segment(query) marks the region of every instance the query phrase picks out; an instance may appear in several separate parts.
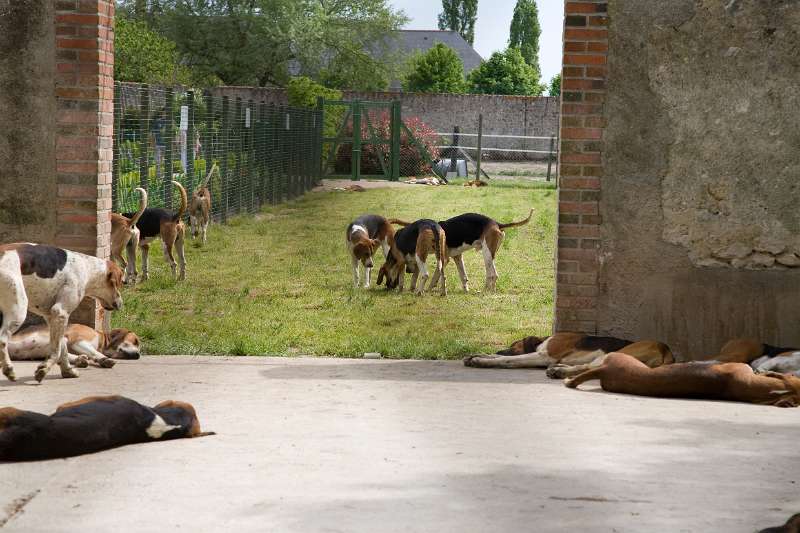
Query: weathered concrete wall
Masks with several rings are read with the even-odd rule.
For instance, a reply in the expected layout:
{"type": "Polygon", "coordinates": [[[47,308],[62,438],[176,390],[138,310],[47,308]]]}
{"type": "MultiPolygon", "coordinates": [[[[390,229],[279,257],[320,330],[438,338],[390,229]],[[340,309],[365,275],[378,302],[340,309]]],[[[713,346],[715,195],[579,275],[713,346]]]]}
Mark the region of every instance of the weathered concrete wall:
{"type": "MultiPolygon", "coordinates": [[[[438,94],[387,92],[363,92],[345,91],[343,95],[345,100],[391,101],[397,99],[402,100],[404,117],[417,117],[438,132],[451,132],[457,124],[463,132],[477,132],[478,114],[484,114],[484,132],[494,134],[528,136],[557,136],[559,123],[559,99],[552,97],[521,97],[513,96],[438,94]]],[[[287,105],[286,90],[240,87],[218,87],[211,90],[212,95],[271,103],[278,105],[287,105]]],[[[539,149],[533,145],[529,149],[539,149]]]]}
{"type": "Polygon", "coordinates": [[[752,1],[748,0],[611,0],[608,4],[608,91],[605,113],[602,192],[600,197],[601,233],[597,331],[632,338],[657,338],[672,344],[682,355],[694,357],[714,353],[728,337],[752,335],[772,344],[800,346],[800,158],[800,131],[797,112],[800,105],[800,2],[793,0],[752,1]]]}
{"type": "Polygon", "coordinates": [[[0,0],[0,243],[23,239],[39,242],[53,242],[55,237],[56,213],[53,203],[57,190],[55,167],[55,61],[53,11],[53,0],[0,0]]]}

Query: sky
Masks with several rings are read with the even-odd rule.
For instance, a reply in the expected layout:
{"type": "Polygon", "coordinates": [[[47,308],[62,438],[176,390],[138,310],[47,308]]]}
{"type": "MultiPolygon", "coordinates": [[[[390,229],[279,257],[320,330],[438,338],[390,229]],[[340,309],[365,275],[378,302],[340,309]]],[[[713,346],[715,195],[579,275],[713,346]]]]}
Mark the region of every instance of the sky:
{"type": "MultiPolygon", "coordinates": [[[[478,12],[474,47],[485,60],[494,52],[504,50],[508,43],[509,29],[516,0],[478,0],[478,12]]],[[[540,39],[540,64],[543,81],[548,81],[561,71],[563,18],[564,9],[562,0],[536,0],[542,33],[540,39]]],[[[402,9],[411,20],[404,28],[408,29],[438,29],[437,17],[441,9],[441,0],[389,0],[396,9],[402,9]]]]}

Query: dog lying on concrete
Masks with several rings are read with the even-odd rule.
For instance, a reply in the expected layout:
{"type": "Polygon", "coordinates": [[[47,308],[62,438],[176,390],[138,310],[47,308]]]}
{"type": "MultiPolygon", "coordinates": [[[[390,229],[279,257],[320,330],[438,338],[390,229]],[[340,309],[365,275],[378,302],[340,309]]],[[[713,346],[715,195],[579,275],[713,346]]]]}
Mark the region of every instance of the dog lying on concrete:
{"type": "MultiPolygon", "coordinates": [[[[84,368],[88,366],[89,361],[103,368],[110,368],[114,366],[116,359],[140,359],[140,338],[133,332],[124,328],[117,328],[105,333],[80,324],[70,324],[65,331],[68,355],[70,363],[80,368],[84,368]]],[[[49,353],[49,331],[45,325],[40,325],[27,328],[12,335],[8,344],[8,349],[12,361],[33,360],[45,359],[49,353]]]]}
{"type": "Polygon", "coordinates": [[[108,312],[122,307],[121,291],[123,275],[122,269],[113,262],[51,246],[28,243],[0,245],[0,354],[3,374],[13,382],[16,377],[8,352],[8,343],[11,337],[21,326],[28,311],[43,317],[49,326],[49,341],[48,358],[36,369],[35,378],[40,383],[56,361],[60,364],[62,377],[78,377],[77,373],[69,362],[66,340],[64,334],[71,314],[85,297],[95,298],[108,312]]]}
{"type": "Polygon", "coordinates": [[[578,374],[586,370],[600,365],[608,353],[620,351],[634,357],[649,367],[655,367],[674,363],[674,357],[669,347],[662,343],[654,341],[641,341],[637,342],[611,337],[594,336],[577,333],[557,333],[549,337],[527,337],[513,343],[509,349],[499,351],[496,355],[481,355],[469,356],[464,359],[465,366],[480,368],[547,368],[547,376],[553,378],[562,378],[578,374]]]}
{"type": "Polygon", "coordinates": [[[755,339],[747,338],[737,338],[726,342],[721,349],[719,354],[713,357],[713,360],[721,362],[727,362],[750,363],[757,359],[764,357],[771,358],[789,352],[800,351],[800,348],[795,348],[777,347],[763,343],[755,339]]]}
{"type": "Polygon", "coordinates": [[[772,356],[763,356],[749,363],[756,373],[764,373],[773,372],[789,374],[800,377],[800,351],[791,351],[772,356]]]}
{"type": "Polygon", "coordinates": [[[755,374],[750,366],[744,363],[726,363],[704,362],[682,363],[651,368],[630,355],[619,353],[613,353],[606,355],[601,365],[565,380],[565,386],[575,388],[588,380],[599,379],[604,391],[653,397],[715,399],[744,402],[782,407],[797,407],[800,403],[800,378],[779,373],[755,374]]]}
{"type": "Polygon", "coordinates": [[[759,531],[758,533],[800,533],[800,513],[797,513],[788,519],[784,525],[780,526],[767,528],[759,531]]]}
{"type": "Polygon", "coordinates": [[[129,218],[121,214],[111,213],[111,259],[116,261],[125,271],[125,283],[135,284],[138,273],[136,269],[136,250],[139,245],[140,233],[137,223],[147,207],[148,197],[147,192],[142,188],[135,188],[140,194],[140,209],[129,218]],[[122,251],[126,249],[127,261],[122,256],[122,251]]]}
{"type": "Polygon", "coordinates": [[[161,440],[198,437],[215,434],[211,432],[202,432],[195,410],[190,404],[177,401],[165,401],[151,408],[120,396],[95,396],[60,405],[51,416],[29,411],[23,411],[9,407],[0,409],[0,461],[30,461],[75,456],[126,445],[161,440]]]}
{"type": "MultiPolygon", "coordinates": [[[[446,236],[439,224],[432,220],[426,219],[421,219],[400,229],[395,235],[395,245],[400,254],[390,253],[379,271],[377,285],[381,285],[385,278],[387,289],[397,288],[402,292],[404,284],[404,271],[412,274],[411,289],[418,295],[424,294],[426,288],[426,284],[429,278],[426,262],[428,255],[433,253],[436,259],[436,269],[433,279],[437,279],[446,263],[446,236]],[[417,280],[421,273],[421,280],[418,287],[417,280]]],[[[446,296],[446,283],[443,276],[440,291],[441,296],[446,296]]],[[[432,281],[430,288],[435,286],[432,281]]]]}

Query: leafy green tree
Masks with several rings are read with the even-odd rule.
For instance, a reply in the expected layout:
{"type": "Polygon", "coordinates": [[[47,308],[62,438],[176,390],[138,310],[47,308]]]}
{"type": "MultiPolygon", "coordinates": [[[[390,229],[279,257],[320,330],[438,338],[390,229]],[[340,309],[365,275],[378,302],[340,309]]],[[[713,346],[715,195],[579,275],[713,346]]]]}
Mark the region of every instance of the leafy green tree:
{"type": "Polygon", "coordinates": [[[425,53],[418,54],[410,59],[409,71],[405,78],[403,86],[405,91],[418,92],[443,93],[465,93],[465,84],[463,64],[457,53],[451,48],[441,43],[437,44],[425,53]]]}
{"type": "Polygon", "coordinates": [[[538,96],[542,94],[544,88],[540,85],[538,73],[531,66],[526,63],[519,50],[515,48],[509,48],[503,52],[495,52],[488,61],[484,61],[478,68],[471,72],[468,81],[471,93],[486,94],[521,95],[538,96]]]}
{"type": "Polygon", "coordinates": [[[149,29],[145,23],[128,19],[123,16],[118,16],[115,25],[115,59],[114,72],[115,80],[148,83],[177,84],[191,84],[191,74],[187,68],[179,63],[179,56],[175,43],[153,31],[149,29]]]}
{"type": "Polygon", "coordinates": [[[438,16],[438,26],[440,30],[452,30],[458,32],[471,46],[474,42],[475,32],[475,25],[477,17],[477,10],[478,0],[442,0],[442,12],[438,16]]]}
{"type": "Polygon", "coordinates": [[[538,11],[535,0],[517,0],[510,28],[510,32],[509,47],[518,48],[526,62],[540,75],[539,60],[539,40],[541,32],[538,17],[538,11]]]}
{"type": "MultiPolygon", "coordinates": [[[[186,62],[193,68],[217,77],[228,85],[283,85],[288,82],[290,70],[297,68],[304,74],[326,82],[358,89],[370,84],[376,85],[387,84],[399,64],[399,59],[392,61],[390,36],[406,22],[404,14],[389,7],[388,0],[340,0],[333,2],[318,0],[148,0],[147,13],[158,13],[147,18],[153,29],[174,41],[186,62]]],[[[122,11],[136,11],[136,0],[120,0],[122,11]]]]}
{"type": "Polygon", "coordinates": [[[553,96],[560,97],[561,95],[561,74],[559,73],[552,78],[550,82],[548,92],[549,96],[553,96]]]}

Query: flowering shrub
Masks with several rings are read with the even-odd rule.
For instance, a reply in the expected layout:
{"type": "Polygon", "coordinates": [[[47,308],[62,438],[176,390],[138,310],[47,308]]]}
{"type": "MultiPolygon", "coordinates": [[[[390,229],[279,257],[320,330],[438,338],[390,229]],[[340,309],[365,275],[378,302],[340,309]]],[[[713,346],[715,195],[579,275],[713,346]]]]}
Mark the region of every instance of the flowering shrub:
{"type": "MultiPolygon", "coordinates": [[[[380,140],[381,145],[375,145],[370,142],[371,133],[367,122],[367,115],[362,116],[361,133],[362,142],[361,163],[361,175],[379,175],[383,174],[380,157],[388,170],[390,166],[390,158],[391,122],[389,113],[372,114],[369,119],[374,133],[380,140]]],[[[417,176],[431,173],[431,168],[418,148],[405,130],[401,130],[400,155],[400,176],[417,176]]],[[[434,161],[438,159],[439,153],[437,146],[439,139],[434,130],[425,124],[418,118],[410,118],[403,121],[415,139],[426,148],[429,156],[434,161]]],[[[352,166],[352,143],[344,143],[338,149],[335,164],[335,170],[337,174],[350,174],[352,166]]],[[[345,130],[345,137],[352,137],[353,133],[352,122],[345,130]]]]}

